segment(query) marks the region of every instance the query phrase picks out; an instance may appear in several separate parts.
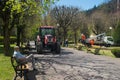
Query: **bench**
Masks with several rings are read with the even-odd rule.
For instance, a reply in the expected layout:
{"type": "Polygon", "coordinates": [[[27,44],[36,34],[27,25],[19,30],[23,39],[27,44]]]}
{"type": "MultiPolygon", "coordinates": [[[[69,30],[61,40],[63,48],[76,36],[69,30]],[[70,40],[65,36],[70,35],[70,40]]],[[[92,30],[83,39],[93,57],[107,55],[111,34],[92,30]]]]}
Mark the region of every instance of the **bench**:
{"type": "Polygon", "coordinates": [[[14,80],[16,80],[18,76],[19,77],[21,78],[24,77],[24,80],[28,80],[27,75],[27,73],[29,69],[28,65],[24,63],[17,62],[16,58],[15,57],[11,57],[11,62],[13,69],[14,67],[15,75],[14,80]]]}

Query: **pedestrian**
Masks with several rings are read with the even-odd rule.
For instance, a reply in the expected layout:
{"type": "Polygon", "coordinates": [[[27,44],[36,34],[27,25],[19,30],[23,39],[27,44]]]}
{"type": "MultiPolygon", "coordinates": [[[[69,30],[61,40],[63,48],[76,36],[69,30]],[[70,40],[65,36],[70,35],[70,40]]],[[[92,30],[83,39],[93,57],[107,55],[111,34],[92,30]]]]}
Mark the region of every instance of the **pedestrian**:
{"type": "Polygon", "coordinates": [[[94,39],[91,39],[90,41],[90,45],[93,46],[94,44],[94,39]]]}
{"type": "Polygon", "coordinates": [[[31,54],[27,56],[24,55],[20,52],[19,47],[20,46],[15,46],[14,48],[14,52],[13,57],[15,57],[17,61],[17,62],[22,63],[32,62],[32,64],[33,70],[37,70],[35,68],[35,60],[33,54],[31,54]]]}
{"type": "Polygon", "coordinates": [[[66,39],[65,42],[65,46],[68,47],[68,39],[66,39]]]}
{"type": "Polygon", "coordinates": [[[83,34],[81,34],[81,43],[85,45],[86,36],[83,34]]]}

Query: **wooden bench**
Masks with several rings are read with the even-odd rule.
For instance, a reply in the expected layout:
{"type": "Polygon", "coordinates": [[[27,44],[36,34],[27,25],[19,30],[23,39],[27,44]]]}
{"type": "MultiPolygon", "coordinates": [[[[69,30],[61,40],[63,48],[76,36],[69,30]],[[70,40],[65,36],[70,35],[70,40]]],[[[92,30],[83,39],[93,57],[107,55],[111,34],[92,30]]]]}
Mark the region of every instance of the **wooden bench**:
{"type": "Polygon", "coordinates": [[[17,62],[16,58],[15,57],[11,57],[11,63],[14,69],[15,73],[15,75],[14,80],[16,80],[18,76],[19,77],[21,78],[24,77],[24,80],[28,80],[27,75],[27,73],[29,69],[28,65],[24,63],[17,62]]]}

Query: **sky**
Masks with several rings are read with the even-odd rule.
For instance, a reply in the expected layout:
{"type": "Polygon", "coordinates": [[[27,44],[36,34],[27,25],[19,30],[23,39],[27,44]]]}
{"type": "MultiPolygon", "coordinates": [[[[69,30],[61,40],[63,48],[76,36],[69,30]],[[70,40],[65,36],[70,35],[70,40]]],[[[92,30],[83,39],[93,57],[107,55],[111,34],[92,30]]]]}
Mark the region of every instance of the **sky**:
{"type": "Polygon", "coordinates": [[[97,6],[103,3],[104,2],[106,1],[104,0],[60,0],[55,4],[60,6],[64,5],[69,6],[72,6],[77,7],[82,9],[83,10],[87,10],[94,7],[96,5],[97,6]]]}

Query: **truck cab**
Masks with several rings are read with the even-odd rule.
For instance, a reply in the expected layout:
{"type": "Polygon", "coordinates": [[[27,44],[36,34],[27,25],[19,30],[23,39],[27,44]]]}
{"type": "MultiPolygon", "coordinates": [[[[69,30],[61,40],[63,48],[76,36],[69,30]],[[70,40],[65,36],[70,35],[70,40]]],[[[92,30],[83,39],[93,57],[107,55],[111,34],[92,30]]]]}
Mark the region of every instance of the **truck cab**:
{"type": "Polygon", "coordinates": [[[42,26],[37,30],[39,30],[39,34],[37,36],[36,44],[36,48],[38,53],[43,53],[43,51],[48,50],[55,53],[59,54],[61,49],[60,47],[60,43],[57,41],[55,33],[55,27],[53,26],[42,26]]]}
{"type": "Polygon", "coordinates": [[[104,38],[104,42],[109,45],[114,45],[113,37],[111,36],[105,36],[104,38]]]}

